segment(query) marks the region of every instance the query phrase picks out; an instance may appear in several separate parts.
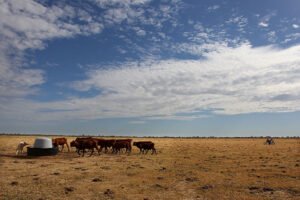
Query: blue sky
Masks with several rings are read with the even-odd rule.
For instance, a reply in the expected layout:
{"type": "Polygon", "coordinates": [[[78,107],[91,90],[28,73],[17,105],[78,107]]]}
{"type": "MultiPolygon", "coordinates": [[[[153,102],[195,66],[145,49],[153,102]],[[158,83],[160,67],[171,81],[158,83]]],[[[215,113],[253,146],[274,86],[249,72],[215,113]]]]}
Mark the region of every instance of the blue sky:
{"type": "Polygon", "coordinates": [[[27,0],[2,0],[0,4],[0,132],[18,133],[122,135],[153,136],[300,136],[300,2],[296,0],[273,1],[216,1],[166,0],[160,1],[140,0],[37,1],[27,0]]]}

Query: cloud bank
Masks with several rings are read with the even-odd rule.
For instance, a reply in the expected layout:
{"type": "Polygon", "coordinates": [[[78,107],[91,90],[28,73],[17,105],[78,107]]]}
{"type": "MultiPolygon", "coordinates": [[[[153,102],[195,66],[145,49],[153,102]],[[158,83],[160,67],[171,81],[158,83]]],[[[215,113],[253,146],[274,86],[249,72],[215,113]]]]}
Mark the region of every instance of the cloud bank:
{"type": "MultiPolygon", "coordinates": [[[[245,35],[250,21],[245,16],[235,14],[224,20],[224,24],[209,27],[200,22],[195,22],[189,19],[188,24],[193,28],[186,32],[182,32],[182,40],[170,42],[170,38],[175,36],[163,31],[165,22],[169,29],[182,26],[181,22],[175,18],[182,6],[180,1],[173,1],[171,5],[162,3],[155,9],[149,5],[150,1],[146,0],[131,0],[115,1],[101,0],[91,1],[81,6],[75,6],[58,3],[50,6],[30,0],[17,1],[13,0],[0,1],[0,118],[6,119],[50,120],[77,119],[87,120],[109,118],[141,118],[130,122],[134,124],[141,124],[148,120],[170,119],[175,120],[189,120],[206,117],[217,114],[233,115],[260,112],[291,112],[300,110],[300,44],[285,49],[274,46],[253,47],[245,37],[230,37],[232,27],[235,27],[238,33],[245,35]],[[25,67],[30,65],[29,61],[25,59],[27,50],[40,50],[46,48],[47,41],[59,38],[70,38],[82,35],[100,34],[105,28],[120,27],[120,33],[119,38],[124,38],[130,48],[124,49],[120,47],[119,51],[124,54],[135,48],[145,56],[141,60],[122,63],[113,63],[101,68],[87,69],[84,80],[76,81],[69,84],[73,90],[83,92],[96,91],[95,96],[87,98],[73,96],[61,101],[41,102],[30,100],[26,97],[31,94],[38,94],[39,86],[46,83],[44,70],[25,67]],[[172,55],[184,53],[198,57],[193,59],[187,58],[176,59],[168,57],[158,59],[152,57],[151,50],[161,53],[162,49],[171,51],[172,55]],[[152,38],[151,48],[147,49],[133,40],[121,34],[127,30],[133,31],[138,38],[152,38]]],[[[277,12],[271,12],[254,23],[267,30],[277,12]]],[[[270,42],[277,40],[276,32],[270,30],[267,35],[270,42]]],[[[287,42],[299,38],[299,33],[292,33],[286,36],[287,42]]],[[[217,12],[223,8],[218,5],[213,5],[207,8],[212,13],[217,12]]],[[[298,22],[293,22],[293,30],[298,28],[298,22]]]]}
{"type": "Polygon", "coordinates": [[[100,93],[93,98],[79,98],[73,97],[65,101],[61,101],[45,103],[39,103],[28,101],[21,103],[10,102],[12,104],[4,109],[8,115],[16,114],[16,110],[23,113],[36,113],[33,118],[46,120],[69,119],[88,119],[133,117],[145,120],[162,119],[190,119],[208,117],[207,113],[201,115],[201,111],[209,111],[213,114],[223,114],[227,115],[263,112],[291,112],[300,110],[300,57],[300,45],[284,49],[280,49],[273,46],[254,48],[246,42],[237,47],[216,46],[213,51],[203,54],[204,59],[184,60],[176,60],[172,59],[161,61],[130,62],[119,66],[91,70],[86,73],[86,80],[73,82],[72,88],[79,91],[86,92],[93,89],[100,93]],[[30,106],[30,110],[23,110],[30,106]]]}

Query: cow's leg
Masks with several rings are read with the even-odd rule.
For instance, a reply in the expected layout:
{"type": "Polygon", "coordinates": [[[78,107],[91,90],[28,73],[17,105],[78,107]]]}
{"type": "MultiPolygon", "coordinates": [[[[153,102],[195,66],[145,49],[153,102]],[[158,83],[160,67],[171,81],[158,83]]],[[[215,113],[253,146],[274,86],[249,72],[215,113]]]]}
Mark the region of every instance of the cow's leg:
{"type": "Polygon", "coordinates": [[[92,156],[92,155],[94,151],[94,147],[93,149],[92,147],[90,156],[92,156]]]}
{"type": "Polygon", "coordinates": [[[149,149],[146,149],[146,155],[148,153],[149,149]]]}
{"type": "Polygon", "coordinates": [[[84,147],[83,149],[83,153],[82,157],[84,157],[85,149],[84,147]]]}
{"type": "Polygon", "coordinates": [[[60,145],[62,146],[61,151],[62,152],[64,148],[64,144],[60,145]]]}
{"type": "Polygon", "coordinates": [[[157,154],[156,151],[156,149],[154,147],[152,150],[152,154],[155,154],[153,153],[157,154]]]}
{"type": "Polygon", "coordinates": [[[132,150],[128,151],[128,155],[130,155],[131,151],[132,150]]]}
{"type": "MultiPolygon", "coordinates": [[[[99,148],[97,144],[96,146],[96,150],[98,151],[98,154],[101,154],[99,152],[99,148]]],[[[93,147],[93,149],[94,149],[94,148],[93,147]]]]}
{"type": "Polygon", "coordinates": [[[68,142],[66,140],[66,145],[68,149],[68,152],[70,152],[70,148],[68,142]]]}

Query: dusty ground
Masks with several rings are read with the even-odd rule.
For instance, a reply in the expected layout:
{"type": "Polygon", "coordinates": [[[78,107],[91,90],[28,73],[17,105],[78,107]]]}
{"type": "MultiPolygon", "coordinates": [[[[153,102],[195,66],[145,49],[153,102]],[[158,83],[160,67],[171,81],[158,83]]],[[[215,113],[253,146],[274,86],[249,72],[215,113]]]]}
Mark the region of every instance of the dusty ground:
{"type": "MultiPolygon", "coordinates": [[[[87,155],[83,158],[74,153],[74,149],[70,152],[65,151],[56,156],[29,158],[24,154],[20,156],[15,156],[15,149],[19,141],[26,141],[33,145],[35,136],[5,136],[0,136],[0,199],[142,199],[238,199],[300,199],[300,139],[275,139],[276,145],[269,146],[263,145],[264,139],[182,139],[158,138],[152,139],[134,138],[133,141],[146,140],[152,140],[156,145],[158,155],[139,155],[135,146],[131,155],[100,154],[89,157],[87,155]]],[[[68,137],[69,142],[75,138],[68,137]]]]}

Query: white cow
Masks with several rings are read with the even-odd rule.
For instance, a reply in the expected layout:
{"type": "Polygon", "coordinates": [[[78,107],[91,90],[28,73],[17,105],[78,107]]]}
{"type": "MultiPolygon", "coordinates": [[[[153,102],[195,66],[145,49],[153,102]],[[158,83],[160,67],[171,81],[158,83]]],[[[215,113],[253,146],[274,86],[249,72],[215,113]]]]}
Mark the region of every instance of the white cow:
{"type": "Polygon", "coordinates": [[[21,141],[18,145],[16,151],[16,155],[24,153],[23,152],[23,150],[24,146],[28,145],[29,144],[23,141],[21,141]]]}

